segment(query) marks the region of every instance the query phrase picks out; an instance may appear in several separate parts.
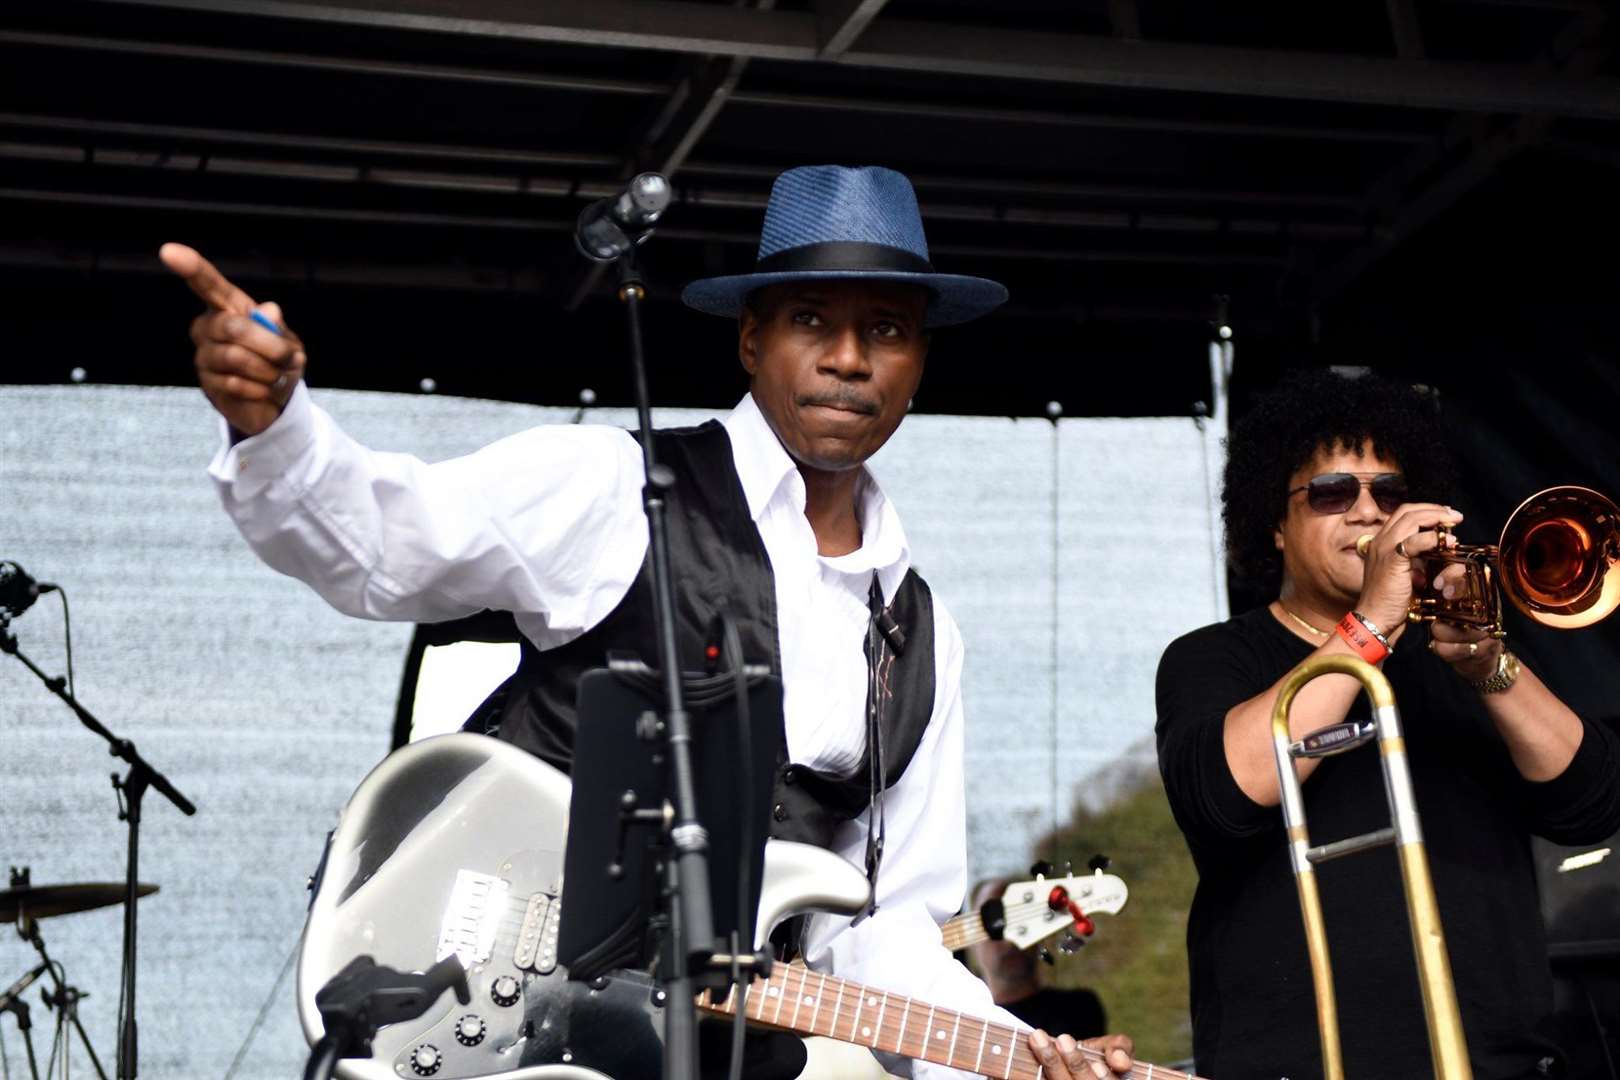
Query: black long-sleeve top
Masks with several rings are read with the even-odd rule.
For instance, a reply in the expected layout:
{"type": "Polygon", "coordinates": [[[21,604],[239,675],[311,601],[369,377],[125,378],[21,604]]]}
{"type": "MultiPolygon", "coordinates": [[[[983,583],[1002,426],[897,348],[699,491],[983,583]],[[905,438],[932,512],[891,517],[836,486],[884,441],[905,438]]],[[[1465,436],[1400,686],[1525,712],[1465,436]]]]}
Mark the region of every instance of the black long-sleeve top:
{"type": "MultiPolygon", "coordinates": [[[[1199,1074],[1218,1080],[1305,1080],[1322,1075],[1314,996],[1280,808],[1258,806],[1239,789],[1225,757],[1224,716],[1234,706],[1266,690],[1313,650],[1262,608],[1184,636],[1168,646],[1157,671],[1157,753],[1169,801],[1200,875],[1187,930],[1195,1056],[1199,1074]]],[[[1581,746],[1563,774],[1547,782],[1529,782],[1517,772],[1477,693],[1426,649],[1427,633],[1413,627],[1385,664],[1405,728],[1410,769],[1476,1079],[1535,1076],[1538,1061],[1557,1052],[1546,1032],[1553,996],[1530,846],[1531,833],[1565,844],[1591,843],[1620,829],[1620,740],[1604,725],[1585,721],[1581,746]]],[[[1433,1075],[1396,853],[1387,846],[1316,867],[1333,963],[1347,1076],[1401,1078],[1433,1075]]],[[[1325,760],[1303,785],[1311,842],[1318,844],[1389,825],[1378,751],[1363,749],[1325,760]]],[[[1348,716],[1368,717],[1366,696],[1361,694],[1348,716]]]]}

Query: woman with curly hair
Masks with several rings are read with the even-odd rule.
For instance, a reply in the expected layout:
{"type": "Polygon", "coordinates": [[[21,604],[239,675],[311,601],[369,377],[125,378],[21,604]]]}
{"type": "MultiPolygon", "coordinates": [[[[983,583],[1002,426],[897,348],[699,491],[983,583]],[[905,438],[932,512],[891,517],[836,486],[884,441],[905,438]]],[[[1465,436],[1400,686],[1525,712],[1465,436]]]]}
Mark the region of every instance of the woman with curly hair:
{"type": "MultiPolygon", "coordinates": [[[[1219,1078],[1320,1076],[1321,1065],[1309,968],[1281,816],[1269,721],[1281,680],[1299,661],[1316,654],[1358,655],[1383,667],[1404,716],[1408,754],[1474,1070],[1480,1080],[1557,1075],[1559,1052],[1547,1036],[1553,998],[1529,843],[1531,833],[1569,844],[1596,841],[1620,828],[1620,739],[1573,713],[1495,637],[1452,623],[1409,628],[1404,618],[1421,571],[1413,561],[1441,543],[1436,525],[1455,525],[1463,516],[1448,505],[1452,471],[1432,396],[1376,377],[1315,371],[1293,375],[1243,417],[1231,433],[1222,501],[1229,554],[1234,570],[1265,588],[1270,604],[1184,636],[1168,647],[1158,670],[1158,753],[1167,794],[1200,874],[1187,932],[1196,1058],[1199,1073],[1219,1078]],[[1372,537],[1364,558],[1356,548],[1362,536],[1372,537]]],[[[1318,870],[1336,979],[1347,1074],[1409,1078],[1431,1074],[1429,1052],[1395,852],[1386,847],[1323,866],[1318,870]]],[[[1325,842],[1389,824],[1378,757],[1370,752],[1298,762],[1314,838],[1325,842]]],[[[1312,681],[1296,697],[1289,719],[1295,736],[1369,713],[1358,681],[1332,674],[1312,681]]],[[[1432,587],[1455,589],[1455,567],[1438,576],[1432,587]]]]}

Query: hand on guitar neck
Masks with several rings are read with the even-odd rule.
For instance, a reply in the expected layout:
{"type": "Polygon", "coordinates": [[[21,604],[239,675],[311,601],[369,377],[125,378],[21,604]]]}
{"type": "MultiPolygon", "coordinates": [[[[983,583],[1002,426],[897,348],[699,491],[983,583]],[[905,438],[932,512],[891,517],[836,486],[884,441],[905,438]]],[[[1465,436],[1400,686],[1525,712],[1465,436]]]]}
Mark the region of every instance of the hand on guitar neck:
{"type": "MultiPolygon", "coordinates": [[[[761,1026],[853,1043],[878,1051],[1004,1080],[1089,1080],[1120,1075],[1145,1080],[1188,1080],[1184,1074],[1152,1065],[1140,1066],[1132,1059],[1133,1045],[1128,1035],[1109,1035],[1077,1042],[1068,1034],[1057,1036],[980,1018],[806,968],[799,962],[775,965],[768,978],[755,978],[743,1006],[746,1017],[761,1026]]],[[[735,1015],[738,994],[733,989],[722,1000],[705,991],[698,1001],[700,1009],[723,1015],[735,1015]]]]}
{"type": "Polygon", "coordinates": [[[1093,1077],[1103,1080],[1112,1076],[1135,1076],[1134,1047],[1129,1035],[1117,1034],[1077,1041],[1065,1033],[1053,1038],[1040,1029],[1029,1035],[1029,1046],[1042,1068],[1042,1080],[1088,1080],[1093,1077]]]}

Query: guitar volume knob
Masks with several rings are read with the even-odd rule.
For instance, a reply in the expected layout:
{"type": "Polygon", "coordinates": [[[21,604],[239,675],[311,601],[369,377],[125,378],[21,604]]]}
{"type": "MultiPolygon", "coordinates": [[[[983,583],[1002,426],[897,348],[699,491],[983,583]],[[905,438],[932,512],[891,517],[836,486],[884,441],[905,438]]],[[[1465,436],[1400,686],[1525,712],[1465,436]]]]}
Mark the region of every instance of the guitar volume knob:
{"type": "Polygon", "coordinates": [[[520,985],[517,979],[510,975],[502,975],[495,979],[491,987],[491,995],[496,1005],[503,1007],[510,1007],[518,1002],[520,995],[520,985]]]}
{"type": "Polygon", "coordinates": [[[430,1044],[422,1044],[412,1051],[409,1061],[413,1072],[420,1076],[431,1076],[437,1073],[442,1065],[442,1056],[436,1047],[430,1044]]]}
{"type": "Polygon", "coordinates": [[[487,1028],[483,1019],[475,1014],[467,1014],[458,1020],[455,1029],[455,1036],[458,1042],[465,1046],[475,1046],[482,1042],[485,1036],[487,1028]]]}

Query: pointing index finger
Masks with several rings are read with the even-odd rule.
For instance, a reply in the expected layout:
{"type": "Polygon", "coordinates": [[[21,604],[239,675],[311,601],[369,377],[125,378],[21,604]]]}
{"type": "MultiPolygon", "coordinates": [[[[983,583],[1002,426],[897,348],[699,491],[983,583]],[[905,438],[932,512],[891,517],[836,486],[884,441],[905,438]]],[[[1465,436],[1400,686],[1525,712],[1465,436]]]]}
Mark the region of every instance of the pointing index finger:
{"type": "Polygon", "coordinates": [[[160,259],[169,270],[183,279],[191,290],[211,308],[249,316],[256,306],[251,297],[233,284],[197,251],[185,245],[171,243],[161,246],[159,253],[160,259]]]}

